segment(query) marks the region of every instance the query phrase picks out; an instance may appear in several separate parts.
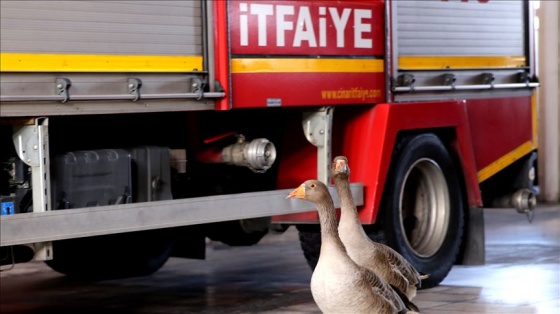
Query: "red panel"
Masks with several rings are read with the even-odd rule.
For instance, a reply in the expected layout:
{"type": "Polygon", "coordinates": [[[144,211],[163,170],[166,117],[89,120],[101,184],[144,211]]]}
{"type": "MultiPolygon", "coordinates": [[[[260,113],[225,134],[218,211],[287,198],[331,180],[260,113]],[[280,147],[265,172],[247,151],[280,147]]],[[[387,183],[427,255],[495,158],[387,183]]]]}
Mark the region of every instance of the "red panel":
{"type": "Polygon", "coordinates": [[[228,48],[226,44],[227,42],[227,18],[226,1],[213,1],[214,15],[214,29],[215,67],[215,72],[216,80],[220,82],[226,93],[226,97],[216,102],[215,107],[216,110],[225,110],[230,109],[229,92],[229,69],[228,48]]]}
{"type": "Polygon", "coordinates": [[[473,141],[476,158],[477,169],[480,170],[521,145],[522,144],[532,139],[531,108],[531,101],[530,97],[523,97],[519,98],[481,99],[467,101],[467,106],[473,141]]]}
{"type": "MultiPolygon", "coordinates": [[[[281,160],[279,160],[279,166],[277,182],[278,182],[277,189],[286,189],[295,188],[306,180],[317,177],[317,148],[308,142],[304,135],[301,120],[301,114],[295,114],[293,120],[289,121],[287,126],[286,131],[281,148],[281,160]]],[[[273,217],[273,221],[292,222],[303,221],[314,222],[318,221],[318,217],[315,211],[298,214],[277,216],[273,217]]]]}
{"type": "Polygon", "coordinates": [[[305,180],[317,177],[317,148],[306,140],[304,134],[301,120],[302,114],[294,114],[294,119],[288,121],[285,129],[286,133],[280,146],[282,159],[279,161],[278,180],[278,189],[284,189],[295,188],[301,184],[305,180]]]}
{"type": "Polygon", "coordinates": [[[384,73],[244,73],[232,75],[232,85],[235,92],[233,96],[234,107],[238,108],[257,107],[265,107],[268,105],[285,106],[322,105],[351,104],[369,104],[383,101],[385,97],[384,86],[384,73]]]}
{"type": "Polygon", "coordinates": [[[233,54],[300,55],[384,55],[384,10],[383,1],[237,1],[230,1],[229,7],[230,11],[231,50],[233,54]]]}

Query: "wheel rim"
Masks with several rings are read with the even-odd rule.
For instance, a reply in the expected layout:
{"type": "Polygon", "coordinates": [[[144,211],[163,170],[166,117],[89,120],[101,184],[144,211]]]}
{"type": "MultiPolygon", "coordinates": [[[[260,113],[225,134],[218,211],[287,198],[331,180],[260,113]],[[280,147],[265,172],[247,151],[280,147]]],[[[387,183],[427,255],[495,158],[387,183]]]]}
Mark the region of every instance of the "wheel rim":
{"type": "Polygon", "coordinates": [[[401,188],[399,208],[400,208],[400,227],[406,241],[407,246],[419,256],[424,257],[430,257],[437,253],[444,241],[447,233],[449,223],[450,211],[450,207],[449,192],[446,180],[442,170],[433,159],[423,158],[418,160],[410,166],[404,178],[403,184],[401,188]]]}

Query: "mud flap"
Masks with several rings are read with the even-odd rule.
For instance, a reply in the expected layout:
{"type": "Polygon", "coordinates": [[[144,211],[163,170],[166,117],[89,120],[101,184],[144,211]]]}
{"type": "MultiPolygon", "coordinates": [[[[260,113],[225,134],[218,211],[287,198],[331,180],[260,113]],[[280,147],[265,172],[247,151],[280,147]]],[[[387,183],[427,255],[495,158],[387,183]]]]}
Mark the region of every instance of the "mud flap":
{"type": "Polygon", "coordinates": [[[462,258],[458,259],[458,264],[465,265],[484,265],[485,261],[485,241],[484,218],[483,208],[476,206],[469,206],[467,221],[467,227],[465,230],[465,236],[463,246],[463,251],[462,258]]]}

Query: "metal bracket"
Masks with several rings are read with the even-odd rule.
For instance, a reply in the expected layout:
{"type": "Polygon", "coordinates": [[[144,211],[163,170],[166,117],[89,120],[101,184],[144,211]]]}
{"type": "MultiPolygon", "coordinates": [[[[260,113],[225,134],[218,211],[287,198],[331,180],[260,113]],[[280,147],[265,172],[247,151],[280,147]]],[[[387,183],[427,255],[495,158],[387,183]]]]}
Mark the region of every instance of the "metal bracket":
{"type": "Polygon", "coordinates": [[[32,126],[27,125],[27,126],[14,127],[13,141],[19,158],[26,164],[31,167],[37,167],[40,165],[40,161],[39,152],[40,142],[38,134],[38,125],[36,124],[32,126]]]}
{"type": "Polygon", "coordinates": [[[50,183],[49,160],[48,129],[48,118],[37,118],[34,125],[18,126],[14,127],[13,141],[19,158],[31,168],[32,174],[33,202],[33,212],[41,212],[50,210],[50,183]]]}
{"type": "Polygon", "coordinates": [[[397,80],[398,86],[404,86],[411,87],[413,88],[415,81],[415,79],[413,75],[411,74],[403,74],[399,76],[397,80]]]}
{"type": "Polygon", "coordinates": [[[493,87],[493,83],[495,79],[494,75],[491,73],[483,73],[481,74],[482,80],[482,84],[486,85],[490,85],[492,89],[493,87]]]}
{"type": "Polygon", "coordinates": [[[193,78],[191,81],[191,88],[190,92],[193,93],[197,94],[200,96],[196,99],[199,100],[203,97],[205,82],[204,81],[198,78],[193,78]]]}
{"type": "Polygon", "coordinates": [[[133,95],[136,97],[135,98],[131,100],[135,102],[139,100],[140,96],[140,89],[142,85],[142,81],[140,79],[134,78],[129,78],[128,81],[128,88],[129,94],[133,95]]]}
{"type": "Polygon", "coordinates": [[[521,72],[517,74],[517,82],[526,84],[528,88],[530,82],[529,77],[527,72],[521,72]]]}
{"type": "Polygon", "coordinates": [[[456,76],[453,74],[448,73],[443,75],[443,85],[446,86],[450,86],[454,87],[454,85],[456,81],[456,76]]]}
{"type": "Polygon", "coordinates": [[[69,100],[70,96],[69,94],[69,90],[71,86],[71,82],[69,79],[65,78],[56,78],[55,85],[55,91],[56,95],[61,95],[65,98],[60,102],[65,103],[69,100]]]}
{"type": "Polygon", "coordinates": [[[334,108],[330,107],[324,107],[319,110],[311,112],[305,112],[303,115],[303,119],[302,123],[306,139],[312,144],[317,147],[317,179],[327,184],[330,182],[331,143],[332,133],[332,126],[333,112],[334,108]]]}
{"type": "MultiPolygon", "coordinates": [[[[33,209],[34,213],[47,211],[51,210],[51,199],[49,161],[48,122],[48,118],[37,118],[34,125],[15,126],[13,136],[14,145],[19,158],[25,163],[31,167],[31,174],[33,209]]],[[[34,259],[43,261],[52,259],[52,242],[39,242],[33,244],[35,251],[34,259]]]]}

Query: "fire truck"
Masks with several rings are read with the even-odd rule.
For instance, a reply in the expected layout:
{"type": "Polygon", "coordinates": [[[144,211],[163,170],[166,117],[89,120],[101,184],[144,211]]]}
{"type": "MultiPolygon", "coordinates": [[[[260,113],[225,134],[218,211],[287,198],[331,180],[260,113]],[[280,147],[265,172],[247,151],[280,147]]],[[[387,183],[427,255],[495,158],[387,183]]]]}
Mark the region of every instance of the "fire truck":
{"type": "Polygon", "coordinates": [[[312,204],[285,199],[289,190],[314,177],[329,184],[336,204],[340,204],[328,173],[333,156],[344,155],[350,160],[352,190],[366,234],[396,249],[422,272],[431,274],[422,287],[437,286],[455,264],[479,264],[485,262],[483,207],[508,207],[529,215],[535,207],[537,142],[535,87],[537,83],[531,1],[463,0],[392,1],[388,0],[306,1],[245,0],[225,1],[17,1],[1,0],[0,191],[1,198],[0,241],[2,270],[30,261],[43,261],[54,270],[67,275],[94,279],[148,275],[160,269],[170,257],[204,258],[207,239],[233,246],[254,245],[269,231],[297,228],[303,252],[312,269],[317,261],[320,245],[318,220],[312,204]]]}

